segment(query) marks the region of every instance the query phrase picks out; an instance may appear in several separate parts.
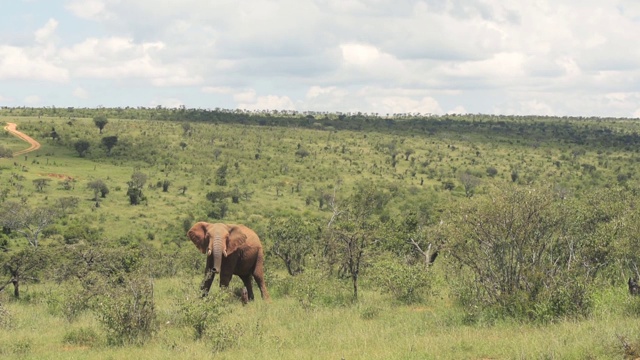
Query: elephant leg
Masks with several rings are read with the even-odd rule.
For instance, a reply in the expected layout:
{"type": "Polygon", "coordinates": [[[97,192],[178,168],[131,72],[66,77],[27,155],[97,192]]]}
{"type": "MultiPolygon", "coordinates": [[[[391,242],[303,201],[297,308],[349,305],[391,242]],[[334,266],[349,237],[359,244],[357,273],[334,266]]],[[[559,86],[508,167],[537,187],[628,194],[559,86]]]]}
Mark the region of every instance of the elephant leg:
{"type": "Polygon", "coordinates": [[[222,272],[220,275],[220,287],[228,287],[232,278],[233,274],[234,273],[230,273],[222,272]]]}
{"type": "Polygon", "coordinates": [[[207,260],[205,270],[205,276],[203,281],[201,285],[202,297],[207,296],[211,286],[214,280],[215,274],[213,270],[213,261],[212,257],[207,257],[207,260]]]}
{"type": "Polygon", "coordinates": [[[262,251],[260,251],[253,273],[254,280],[255,280],[261,292],[261,295],[264,300],[269,300],[270,297],[264,280],[264,266],[263,268],[264,260],[262,251]]]}
{"type": "Polygon", "coordinates": [[[250,301],[254,300],[254,294],[252,288],[251,275],[244,275],[246,276],[241,276],[241,278],[247,291],[248,299],[250,301]]]}

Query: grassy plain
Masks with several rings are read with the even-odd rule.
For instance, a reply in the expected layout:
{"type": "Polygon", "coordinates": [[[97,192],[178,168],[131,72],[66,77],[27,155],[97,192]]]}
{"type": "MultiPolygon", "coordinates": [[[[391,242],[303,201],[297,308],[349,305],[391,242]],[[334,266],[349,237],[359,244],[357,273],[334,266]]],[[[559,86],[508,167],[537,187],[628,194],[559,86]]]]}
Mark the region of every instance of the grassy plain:
{"type": "MultiPolygon", "coordinates": [[[[28,290],[32,295],[29,301],[5,301],[6,308],[14,319],[13,329],[0,331],[3,358],[63,359],[117,359],[126,358],[149,359],[191,359],[212,357],[226,359],[253,357],[288,359],[501,359],[525,358],[566,359],[607,359],[624,358],[622,338],[633,339],[640,331],[640,325],[636,317],[630,317],[620,310],[600,308],[592,318],[584,320],[570,320],[544,325],[505,321],[490,326],[465,324],[461,311],[444,298],[433,297],[425,304],[417,306],[403,306],[394,304],[379,294],[368,291],[360,302],[351,306],[306,308],[293,298],[277,297],[269,304],[258,300],[246,306],[233,304],[229,315],[223,317],[223,321],[233,326],[240,336],[227,350],[215,351],[214,342],[207,338],[195,340],[190,329],[180,324],[174,300],[178,295],[176,289],[183,289],[182,279],[156,279],[155,292],[159,327],[152,340],[141,346],[112,347],[106,345],[99,323],[88,313],[71,323],[52,312],[51,300],[59,290],[52,286],[30,285],[28,290]],[[93,328],[95,336],[79,344],[66,341],[69,335],[93,328]]],[[[624,305],[626,293],[621,292],[606,295],[609,301],[621,301],[624,305]]],[[[192,285],[197,287],[197,281],[193,278],[192,285]]]]}
{"type": "MultiPolygon", "coordinates": [[[[208,219],[206,193],[218,189],[239,192],[239,203],[230,202],[224,221],[244,223],[264,234],[270,218],[296,214],[325,220],[331,213],[326,196],[349,194],[358,183],[380,184],[393,194],[386,216],[396,218],[410,208],[425,212],[436,222],[445,218],[446,210],[468,200],[461,175],[470,174],[480,180],[472,190],[475,198],[483,196],[491,188],[515,182],[524,185],[553,184],[560,191],[578,194],[588,189],[621,186],[638,180],[638,148],[606,145],[605,136],[579,141],[540,131],[533,137],[529,131],[543,123],[520,121],[524,134],[478,131],[405,132],[336,130],[326,127],[308,128],[199,123],[190,123],[189,129],[176,122],[110,119],[101,136],[89,118],[5,116],[0,122],[12,122],[43,145],[38,151],[10,159],[0,159],[0,189],[7,189],[6,200],[21,200],[36,206],[53,205],[59,197],[78,196],[80,205],[41,240],[44,246],[61,241],[65,230],[73,223],[97,230],[98,241],[126,246],[140,242],[171,253],[196,252],[184,235],[183,222],[208,219]],[[127,182],[136,170],[148,174],[145,203],[137,206],[128,205],[127,182]],[[109,186],[110,192],[97,208],[87,183],[99,178],[109,186]],[[89,140],[92,149],[81,159],[72,144],[79,139],[89,140]],[[118,135],[118,143],[109,155],[100,144],[101,137],[118,135]],[[228,185],[216,186],[216,172],[226,164],[228,185]],[[41,192],[34,191],[33,179],[51,179],[50,185],[41,192]],[[164,193],[158,183],[170,181],[169,191],[164,193]],[[72,188],[65,188],[64,179],[72,179],[72,188]],[[61,139],[50,138],[53,128],[61,139]]],[[[154,279],[154,292],[158,329],[150,341],[140,346],[108,347],[98,319],[89,310],[70,323],[56,310],[67,288],[52,282],[24,285],[22,300],[12,299],[9,291],[0,292],[0,302],[11,319],[11,326],[0,327],[0,355],[7,358],[60,359],[119,359],[215,358],[343,359],[605,359],[625,357],[625,340],[631,348],[640,344],[640,324],[624,285],[627,273],[595,292],[593,313],[587,319],[569,319],[543,324],[507,320],[471,322],[453,294],[450,264],[445,252],[431,268],[434,285],[422,304],[404,305],[379,292],[365,275],[363,292],[358,303],[343,302],[331,305],[309,303],[282,290],[286,273],[274,255],[267,260],[267,279],[274,295],[271,304],[258,300],[246,306],[234,302],[221,320],[234,328],[238,337],[228,348],[215,350],[212,338],[194,339],[189,328],[182,323],[175,303],[185,285],[197,287],[202,269],[182,268],[174,275],[154,279]],[[85,341],[69,342],[69,338],[79,339],[85,334],[85,341]]],[[[566,123],[577,128],[607,129],[621,133],[638,133],[638,123],[622,120],[611,122],[585,119],[566,123]]],[[[16,151],[26,147],[18,139],[2,132],[1,144],[16,151]]],[[[336,292],[349,296],[347,280],[335,279],[336,292]]],[[[23,238],[10,236],[9,248],[24,247],[23,238]]],[[[262,236],[267,249],[274,240],[262,236]]]]}

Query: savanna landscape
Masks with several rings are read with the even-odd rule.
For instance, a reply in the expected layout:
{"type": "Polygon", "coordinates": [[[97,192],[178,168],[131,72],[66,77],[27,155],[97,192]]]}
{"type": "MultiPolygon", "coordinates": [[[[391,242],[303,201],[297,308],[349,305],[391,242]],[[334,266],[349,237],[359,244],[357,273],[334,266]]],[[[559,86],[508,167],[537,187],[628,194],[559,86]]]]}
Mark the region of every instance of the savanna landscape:
{"type": "Polygon", "coordinates": [[[640,122],[628,118],[505,116],[473,114],[444,115],[336,113],[148,108],[4,108],[0,109],[0,120],[37,141],[41,147],[24,152],[31,145],[6,129],[0,135],[0,352],[1,358],[72,359],[266,358],[271,359],[628,359],[640,357],[640,297],[632,283],[639,277],[640,122]],[[187,232],[197,221],[246,225],[257,233],[264,247],[266,284],[271,299],[241,302],[242,282],[235,276],[227,289],[219,287],[217,276],[207,297],[201,294],[206,258],[187,237],[187,232]]]}

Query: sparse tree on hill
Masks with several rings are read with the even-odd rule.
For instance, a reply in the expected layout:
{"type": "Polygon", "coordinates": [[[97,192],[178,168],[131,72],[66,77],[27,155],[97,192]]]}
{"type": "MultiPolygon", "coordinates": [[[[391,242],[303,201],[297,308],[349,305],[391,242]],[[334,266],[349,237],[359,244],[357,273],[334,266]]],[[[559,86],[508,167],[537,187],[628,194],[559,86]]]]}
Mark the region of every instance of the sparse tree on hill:
{"type": "Polygon", "coordinates": [[[108,121],[107,117],[103,115],[99,115],[93,118],[93,119],[95,126],[99,128],[100,135],[101,134],[102,134],[104,127],[107,125],[108,121]]]}
{"type": "Polygon", "coordinates": [[[49,184],[51,181],[51,179],[45,178],[41,178],[33,180],[33,183],[36,188],[36,191],[39,192],[43,192],[46,187],[50,185],[49,184]]]}
{"type": "Polygon", "coordinates": [[[104,199],[109,192],[109,190],[107,186],[104,182],[104,181],[100,179],[96,179],[88,183],[88,188],[93,190],[94,192],[94,201],[98,202],[99,201],[98,196],[99,194],[104,199]]]}
{"type": "Polygon", "coordinates": [[[79,140],[75,142],[74,147],[75,149],[78,153],[80,157],[85,157],[88,152],[90,147],[90,143],[88,141],[84,140],[79,140]]]}
{"type": "Polygon", "coordinates": [[[147,180],[147,175],[141,172],[137,171],[132,174],[131,179],[128,183],[128,187],[127,196],[129,196],[131,206],[132,205],[137,205],[146,199],[142,191],[147,180]]]}
{"type": "Polygon", "coordinates": [[[37,207],[33,208],[26,204],[10,201],[4,203],[0,211],[0,221],[1,225],[23,235],[31,246],[37,248],[39,244],[39,238],[45,228],[53,223],[58,216],[58,212],[55,209],[46,207],[37,207]]]}
{"type": "Polygon", "coordinates": [[[107,154],[110,155],[111,153],[112,148],[116,145],[118,141],[118,137],[116,136],[108,136],[103,138],[102,139],[101,141],[103,146],[107,149],[107,154]]]}

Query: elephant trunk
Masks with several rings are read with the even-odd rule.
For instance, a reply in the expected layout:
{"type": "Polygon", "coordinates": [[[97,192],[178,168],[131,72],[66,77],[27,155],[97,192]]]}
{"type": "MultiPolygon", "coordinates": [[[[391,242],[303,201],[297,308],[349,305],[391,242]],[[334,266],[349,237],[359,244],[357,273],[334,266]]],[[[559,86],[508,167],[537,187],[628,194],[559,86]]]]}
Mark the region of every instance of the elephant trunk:
{"type": "Polygon", "coordinates": [[[222,237],[217,232],[214,236],[213,241],[213,271],[216,273],[220,273],[221,269],[222,254],[224,250],[223,249],[223,242],[222,237]]]}

